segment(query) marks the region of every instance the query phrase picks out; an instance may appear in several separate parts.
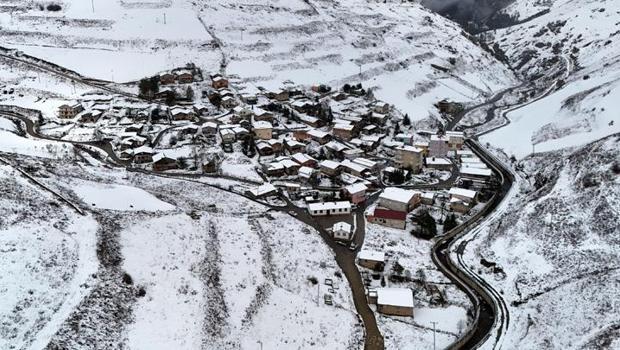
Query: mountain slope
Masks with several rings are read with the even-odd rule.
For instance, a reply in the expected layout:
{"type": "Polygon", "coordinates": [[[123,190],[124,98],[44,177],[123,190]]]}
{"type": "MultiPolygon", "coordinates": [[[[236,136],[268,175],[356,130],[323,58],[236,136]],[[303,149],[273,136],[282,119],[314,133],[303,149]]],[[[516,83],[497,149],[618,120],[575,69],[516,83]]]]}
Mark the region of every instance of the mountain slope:
{"type": "Polygon", "coordinates": [[[466,252],[466,260],[482,274],[496,289],[501,291],[510,307],[510,327],[502,339],[505,348],[551,349],[616,348],[620,345],[619,335],[620,301],[617,292],[620,287],[620,252],[616,249],[620,242],[620,136],[616,134],[582,147],[540,154],[524,159],[519,166],[523,168],[518,195],[510,203],[506,214],[482,234],[476,242],[477,248],[466,252]]]}

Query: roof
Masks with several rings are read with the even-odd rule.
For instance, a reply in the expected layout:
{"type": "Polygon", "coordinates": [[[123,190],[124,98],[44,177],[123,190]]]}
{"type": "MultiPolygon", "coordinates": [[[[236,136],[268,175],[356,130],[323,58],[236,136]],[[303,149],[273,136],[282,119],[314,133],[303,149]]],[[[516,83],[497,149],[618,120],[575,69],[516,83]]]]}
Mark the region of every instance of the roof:
{"type": "Polygon", "coordinates": [[[313,129],[308,131],[307,130],[307,134],[313,137],[321,139],[322,138],[329,136],[329,133],[317,129],[313,129]]]}
{"type": "Polygon", "coordinates": [[[384,262],[385,260],[385,253],[383,252],[376,251],[364,249],[362,249],[358,254],[358,258],[360,259],[367,260],[384,262]]]}
{"type": "Polygon", "coordinates": [[[403,146],[395,148],[398,150],[409,152],[418,153],[422,153],[424,152],[423,149],[413,146],[405,145],[403,146]]]}
{"type": "Polygon", "coordinates": [[[492,175],[492,171],[489,169],[483,169],[471,167],[465,167],[461,168],[460,172],[465,175],[482,176],[489,177],[492,175]]]}
{"type": "Polygon", "coordinates": [[[461,188],[453,187],[449,190],[449,195],[456,195],[467,198],[474,199],[476,195],[476,191],[461,188]]]}
{"type": "Polygon", "coordinates": [[[377,162],[366,158],[359,157],[354,159],[353,158],[353,162],[358,164],[367,168],[371,168],[375,167],[378,163],[377,162]]]}
{"type": "Polygon", "coordinates": [[[293,160],[301,164],[311,161],[315,161],[315,159],[303,153],[296,153],[291,156],[291,157],[293,160]]]}
{"type": "Polygon", "coordinates": [[[362,183],[356,183],[345,187],[345,190],[350,194],[356,194],[367,190],[367,186],[362,183]]]}
{"type": "Polygon", "coordinates": [[[345,222],[338,222],[333,225],[333,231],[340,231],[351,232],[351,225],[345,222]]]}
{"type": "Polygon", "coordinates": [[[380,200],[389,200],[398,202],[403,203],[409,203],[414,196],[417,192],[416,191],[393,187],[387,187],[379,197],[380,200]]]}
{"type": "Polygon", "coordinates": [[[359,164],[353,162],[347,159],[346,159],[340,163],[341,165],[342,166],[352,170],[356,172],[361,173],[368,169],[367,168],[359,164]]]}
{"type": "Polygon", "coordinates": [[[341,201],[337,202],[333,202],[317,203],[312,203],[308,205],[308,209],[311,211],[325,210],[342,209],[349,209],[350,211],[351,206],[350,202],[346,201],[341,201]]]}
{"type": "Polygon", "coordinates": [[[260,196],[264,195],[277,191],[275,186],[269,183],[265,183],[265,184],[259,186],[249,191],[255,196],[260,196]]]}
{"type": "Polygon", "coordinates": [[[314,171],[315,170],[309,167],[303,166],[299,168],[298,173],[300,176],[309,178],[313,173],[314,171]]]}
{"type": "Polygon", "coordinates": [[[355,126],[350,124],[349,125],[345,124],[338,124],[334,125],[333,129],[337,129],[351,131],[355,128],[355,126]]]}
{"type": "Polygon", "coordinates": [[[320,166],[323,167],[330,169],[335,170],[340,166],[340,163],[330,160],[325,160],[321,162],[320,161],[320,166]]]}
{"type": "Polygon", "coordinates": [[[154,153],[152,148],[147,146],[142,146],[134,150],[134,154],[145,153],[150,153],[150,154],[154,153]]]}
{"type": "Polygon", "coordinates": [[[253,128],[256,129],[272,129],[272,124],[266,121],[257,121],[253,123],[253,128]]]}
{"type": "Polygon", "coordinates": [[[385,305],[405,307],[413,307],[414,305],[413,293],[411,289],[405,288],[376,288],[377,298],[377,305],[385,305]]]}
{"type": "Polygon", "coordinates": [[[427,157],[426,160],[426,164],[429,165],[451,165],[451,163],[449,159],[438,157],[427,157]]]}
{"type": "Polygon", "coordinates": [[[169,160],[176,161],[176,159],[171,157],[166,156],[164,153],[157,153],[157,154],[153,156],[153,162],[157,163],[158,162],[162,160],[169,160]]]}

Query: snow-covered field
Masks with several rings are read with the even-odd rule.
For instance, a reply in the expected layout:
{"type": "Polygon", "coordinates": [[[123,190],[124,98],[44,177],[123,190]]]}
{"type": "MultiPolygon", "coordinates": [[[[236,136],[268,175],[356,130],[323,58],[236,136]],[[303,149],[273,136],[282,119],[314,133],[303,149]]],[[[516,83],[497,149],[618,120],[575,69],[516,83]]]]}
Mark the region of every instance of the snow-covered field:
{"type": "MultiPolygon", "coordinates": [[[[266,207],[239,196],[210,187],[203,183],[168,179],[104,167],[95,162],[87,166],[82,162],[57,164],[54,159],[9,156],[12,163],[30,167],[33,176],[88,211],[84,217],[7,166],[0,166],[0,185],[3,189],[0,223],[3,273],[0,277],[0,295],[5,301],[0,308],[1,348],[12,349],[66,346],[72,349],[92,349],[94,344],[107,344],[107,348],[154,349],[232,349],[257,347],[259,340],[265,348],[314,348],[344,349],[359,348],[363,341],[363,329],[355,313],[350,289],[331,252],[317,232],[287,215],[267,211],[266,207]],[[330,306],[323,303],[324,294],[331,294],[335,304],[330,306]],[[325,285],[325,279],[332,279],[333,288],[325,285]]],[[[2,129],[9,129],[12,124],[2,122],[2,129]]]]}
{"type": "Polygon", "coordinates": [[[521,158],[532,152],[532,143],[536,152],[555,150],[565,147],[582,145],[620,131],[620,119],[616,111],[620,92],[620,75],[619,40],[617,36],[620,25],[616,18],[620,2],[616,0],[595,1],[561,0],[540,2],[525,0],[514,1],[507,12],[525,14],[548,8],[549,13],[522,24],[487,33],[506,52],[511,64],[525,76],[555,75],[547,79],[561,79],[558,89],[545,98],[508,114],[509,125],[484,137],[484,141],[504,148],[507,153],[521,158]],[[570,74],[566,76],[567,68],[570,74]]]}
{"type": "Polygon", "coordinates": [[[366,85],[374,88],[376,96],[396,105],[414,119],[426,118],[437,101],[447,98],[464,102],[479,101],[490,94],[514,83],[513,74],[490,55],[469,41],[461,38],[461,27],[415,4],[378,3],[361,0],[349,0],[336,3],[321,1],[274,1],[267,5],[263,3],[238,3],[232,0],[197,3],[180,0],[129,3],[117,0],[95,5],[94,13],[89,2],[71,0],[63,2],[64,9],[58,12],[42,11],[37,7],[11,1],[6,5],[13,11],[1,13],[0,24],[5,29],[0,35],[5,45],[64,66],[90,77],[124,82],[155,74],[161,71],[193,62],[208,72],[218,71],[222,62],[227,63],[226,72],[254,88],[259,85],[274,90],[288,80],[298,84],[332,83],[336,85],[361,81],[366,85]],[[446,68],[445,72],[432,67],[431,63],[446,68]]]}

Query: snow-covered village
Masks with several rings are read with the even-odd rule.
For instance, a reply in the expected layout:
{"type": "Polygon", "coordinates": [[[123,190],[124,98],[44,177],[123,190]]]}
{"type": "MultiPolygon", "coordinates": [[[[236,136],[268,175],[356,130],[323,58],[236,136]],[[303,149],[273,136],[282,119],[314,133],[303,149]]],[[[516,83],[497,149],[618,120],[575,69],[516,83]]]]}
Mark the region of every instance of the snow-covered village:
{"type": "Polygon", "coordinates": [[[0,349],[502,349],[620,349],[620,249],[620,121],[617,113],[620,79],[618,1],[478,1],[273,0],[266,2],[160,0],[6,1],[0,7],[0,278],[0,349]]]}

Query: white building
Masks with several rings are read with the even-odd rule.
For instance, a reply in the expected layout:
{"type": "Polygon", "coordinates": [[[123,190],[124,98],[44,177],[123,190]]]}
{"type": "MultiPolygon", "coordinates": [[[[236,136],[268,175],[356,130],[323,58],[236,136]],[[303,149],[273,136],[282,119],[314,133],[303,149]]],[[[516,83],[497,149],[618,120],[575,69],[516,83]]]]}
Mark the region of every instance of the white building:
{"type": "Polygon", "coordinates": [[[338,202],[312,203],[308,205],[308,210],[311,216],[339,215],[347,214],[351,213],[351,203],[347,201],[340,201],[338,202]]]}
{"type": "Polygon", "coordinates": [[[334,224],[332,228],[332,230],[333,238],[337,240],[348,241],[350,241],[353,237],[354,231],[353,233],[352,227],[351,225],[345,222],[339,222],[335,224],[334,224]]]}
{"type": "Polygon", "coordinates": [[[414,302],[412,290],[407,288],[378,288],[375,290],[368,290],[368,297],[369,303],[376,303],[377,307],[377,311],[385,314],[401,316],[407,316],[412,317],[413,315],[414,302]]]}
{"type": "Polygon", "coordinates": [[[417,191],[409,190],[393,187],[387,187],[379,197],[379,206],[396,211],[403,212],[408,212],[416,206],[420,201],[421,193],[417,191]]]}

